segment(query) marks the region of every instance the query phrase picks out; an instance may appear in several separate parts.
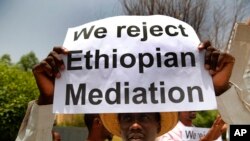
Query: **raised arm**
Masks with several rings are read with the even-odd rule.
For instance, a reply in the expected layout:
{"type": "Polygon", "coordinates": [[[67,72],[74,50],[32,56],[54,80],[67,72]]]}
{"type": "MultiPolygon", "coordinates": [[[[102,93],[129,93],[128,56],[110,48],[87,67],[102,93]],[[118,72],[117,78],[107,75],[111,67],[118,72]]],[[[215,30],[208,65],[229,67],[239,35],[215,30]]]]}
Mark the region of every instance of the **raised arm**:
{"type": "Polygon", "coordinates": [[[35,77],[37,85],[39,89],[40,93],[39,97],[37,101],[32,101],[29,105],[22,123],[17,136],[16,141],[52,141],[52,131],[54,120],[54,115],[52,112],[52,107],[54,92],[54,87],[55,79],[61,77],[60,70],[64,70],[64,65],[61,56],[62,54],[66,54],[69,52],[63,48],[59,47],[55,47],[43,61],[42,61],[33,68],[33,73],[35,77]]]}

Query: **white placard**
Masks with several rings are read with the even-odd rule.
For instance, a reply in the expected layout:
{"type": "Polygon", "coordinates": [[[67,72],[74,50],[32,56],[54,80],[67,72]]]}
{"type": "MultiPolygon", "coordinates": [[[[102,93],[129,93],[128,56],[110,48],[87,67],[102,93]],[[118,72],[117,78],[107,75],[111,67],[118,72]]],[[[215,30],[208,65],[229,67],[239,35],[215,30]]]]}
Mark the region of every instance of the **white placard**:
{"type": "Polygon", "coordinates": [[[66,66],[66,70],[62,72],[62,77],[56,80],[53,112],[58,113],[95,113],[140,112],[152,112],[173,111],[210,110],[216,108],[215,96],[211,78],[208,73],[204,68],[204,52],[198,51],[197,47],[200,42],[195,32],[191,26],[179,20],[166,16],[154,15],[156,16],[118,16],[96,21],[72,28],[68,30],[63,46],[67,48],[71,52],[68,56],[64,56],[64,62],[66,66]]]}
{"type": "MultiPolygon", "coordinates": [[[[183,134],[182,138],[183,140],[181,141],[199,141],[201,137],[205,136],[208,133],[209,129],[209,128],[193,127],[183,127],[182,130],[183,128],[182,133],[183,133],[182,136],[183,134]]],[[[219,135],[218,139],[214,140],[217,141],[222,141],[222,137],[220,136],[219,135]]]]}
{"type": "MultiPolygon", "coordinates": [[[[187,127],[183,126],[183,128],[182,126],[180,131],[181,135],[181,141],[199,141],[201,137],[205,136],[209,131],[209,128],[197,127],[187,127]]],[[[214,141],[222,141],[222,136],[220,136],[214,141]]],[[[175,139],[178,140],[180,139],[175,139]]]]}

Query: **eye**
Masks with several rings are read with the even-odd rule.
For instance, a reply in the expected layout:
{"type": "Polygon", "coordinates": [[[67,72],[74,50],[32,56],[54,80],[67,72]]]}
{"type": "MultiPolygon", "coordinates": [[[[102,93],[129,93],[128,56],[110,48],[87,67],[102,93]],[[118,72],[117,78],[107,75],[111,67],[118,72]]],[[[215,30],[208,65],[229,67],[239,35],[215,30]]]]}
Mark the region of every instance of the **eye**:
{"type": "Polygon", "coordinates": [[[140,121],[145,122],[150,121],[151,120],[150,116],[146,114],[142,114],[139,119],[140,121]]]}
{"type": "Polygon", "coordinates": [[[126,122],[131,122],[132,120],[132,119],[131,115],[125,115],[121,117],[121,121],[126,122]]]}

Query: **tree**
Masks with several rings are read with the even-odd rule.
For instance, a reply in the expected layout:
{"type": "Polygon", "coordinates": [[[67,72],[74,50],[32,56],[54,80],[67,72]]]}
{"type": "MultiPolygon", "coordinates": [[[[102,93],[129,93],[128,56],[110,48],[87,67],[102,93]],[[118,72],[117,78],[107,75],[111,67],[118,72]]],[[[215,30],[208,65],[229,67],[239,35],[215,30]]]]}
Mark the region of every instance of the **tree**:
{"type": "Polygon", "coordinates": [[[6,141],[5,140],[11,141],[15,139],[22,120],[25,114],[28,102],[34,99],[36,99],[39,94],[36,84],[35,80],[31,72],[26,72],[15,66],[11,66],[4,63],[0,62],[0,102],[1,100],[0,107],[0,122],[1,120],[0,129],[0,134],[1,132],[0,140],[6,141]]]}
{"type": "MultiPolygon", "coordinates": [[[[250,1],[244,0],[241,0],[237,1],[231,1],[231,3],[223,6],[223,7],[218,6],[221,5],[219,4],[214,6],[214,8],[211,21],[214,23],[212,27],[212,31],[207,29],[208,32],[205,33],[209,34],[206,36],[215,44],[213,45],[219,48],[223,48],[227,47],[228,44],[230,39],[231,34],[233,31],[233,30],[235,23],[239,22],[243,22],[244,18],[250,16],[250,14],[246,12],[247,6],[250,1]]],[[[222,0],[221,4],[222,4],[226,2],[222,0]]]]}
{"type": "Polygon", "coordinates": [[[155,15],[157,14],[170,16],[186,22],[192,26],[197,33],[201,40],[202,41],[206,40],[210,40],[214,46],[218,48],[222,48],[226,47],[228,42],[230,38],[230,34],[232,30],[235,23],[243,20],[243,18],[247,16],[246,10],[247,6],[245,5],[250,2],[246,0],[226,2],[225,0],[221,0],[220,3],[217,0],[215,5],[214,2],[216,1],[199,0],[184,0],[186,1],[180,0],[136,0],[138,1],[130,0],[123,0],[122,3],[124,10],[125,14],[132,15],[155,15]]]}
{"type": "Polygon", "coordinates": [[[28,71],[32,70],[32,67],[39,62],[34,52],[31,51],[31,52],[25,55],[23,55],[18,63],[19,66],[20,64],[20,67],[26,71],[28,71]]]}
{"type": "Polygon", "coordinates": [[[1,56],[0,61],[1,62],[2,62],[6,64],[11,65],[11,58],[9,54],[5,54],[1,56]]]}
{"type": "Polygon", "coordinates": [[[209,128],[211,127],[213,123],[216,118],[217,114],[218,116],[218,111],[216,110],[210,110],[208,111],[199,111],[197,112],[197,116],[195,120],[193,122],[194,125],[198,127],[205,127],[209,128]]]}
{"type": "Polygon", "coordinates": [[[204,17],[205,7],[208,1],[204,0],[199,0],[195,2],[188,0],[182,1],[184,0],[136,0],[138,1],[130,0],[123,0],[124,10],[125,14],[132,15],[154,15],[158,14],[162,15],[166,15],[177,18],[178,19],[186,22],[193,26],[193,27],[196,31],[200,31],[201,26],[204,21],[204,17]]]}

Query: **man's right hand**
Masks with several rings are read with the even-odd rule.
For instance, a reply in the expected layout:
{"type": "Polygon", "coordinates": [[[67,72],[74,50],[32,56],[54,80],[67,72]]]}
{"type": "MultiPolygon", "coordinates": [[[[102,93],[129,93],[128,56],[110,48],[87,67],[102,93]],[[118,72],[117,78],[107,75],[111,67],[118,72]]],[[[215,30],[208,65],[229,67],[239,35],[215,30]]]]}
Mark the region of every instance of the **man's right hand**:
{"type": "Polygon", "coordinates": [[[199,45],[199,49],[202,50],[206,49],[205,56],[205,69],[208,70],[209,73],[212,77],[212,79],[216,96],[218,96],[222,94],[231,87],[229,81],[231,76],[235,60],[235,58],[231,55],[228,53],[222,52],[215,48],[210,45],[212,44],[208,41],[205,42],[199,45]]]}
{"type": "Polygon", "coordinates": [[[68,52],[65,48],[59,47],[54,47],[53,49],[45,59],[38,64],[34,66],[33,71],[34,76],[39,90],[40,91],[40,95],[38,99],[38,105],[43,105],[52,104],[53,102],[54,90],[55,78],[59,78],[61,76],[60,71],[65,69],[65,66],[62,59],[61,54],[66,55],[69,53],[68,52]]]}

